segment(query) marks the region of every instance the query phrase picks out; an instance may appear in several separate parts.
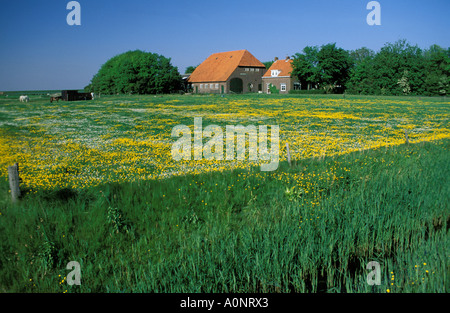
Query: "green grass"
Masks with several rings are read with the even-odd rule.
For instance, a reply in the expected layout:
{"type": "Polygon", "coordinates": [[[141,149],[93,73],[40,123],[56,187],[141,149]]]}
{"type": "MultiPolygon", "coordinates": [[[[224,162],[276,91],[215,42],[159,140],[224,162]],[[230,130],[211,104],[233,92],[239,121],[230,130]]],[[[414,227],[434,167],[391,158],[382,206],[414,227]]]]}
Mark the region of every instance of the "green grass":
{"type": "MultiPolygon", "coordinates": [[[[169,292],[388,292],[421,292],[444,293],[448,291],[449,260],[449,156],[450,140],[444,139],[438,141],[379,148],[332,157],[313,158],[295,161],[292,168],[283,162],[276,173],[261,173],[259,167],[223,172],[175,177],[169,179],[106,184],[86,189],[57,189],[25,194],[16,206],[5,195],[0,203],[0,292],[169,292]],[[68,286],[64,278],[69,272],[65,264],[75,260],[81,264],[81,286],[68,286]],[[367,264],[372,260],[381,264],[382,280],[380,287],[367,285],[367,264]]],[[[4,178],[0,185],[0,194],[8,195],[8,183],[4,178]]]]}

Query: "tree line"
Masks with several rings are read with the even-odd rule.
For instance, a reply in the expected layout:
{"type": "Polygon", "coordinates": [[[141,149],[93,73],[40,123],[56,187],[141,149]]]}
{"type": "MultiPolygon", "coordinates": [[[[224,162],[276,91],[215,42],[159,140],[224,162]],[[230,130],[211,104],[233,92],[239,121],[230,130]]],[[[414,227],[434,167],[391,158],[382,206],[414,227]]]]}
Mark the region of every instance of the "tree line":
{"type": "Polygon", "coordinates": [[[377,52],[364,47],[356,50],[348,51],[338,47],[333,43],[327,44],[320,47],[316,46],[306,46],[301,53],[296,53],[293,57],[293,75],[298,78],[303,89],[321,89],[329,93],[345,92],[351,94],[374,95],[421,95],[430,96],[445,95],[450,93],[450,48],[445,49],[437,45],[433,45],[429,48],[424,50],[410,44],[405,40],[400,40],[394,43],[387,43],[377,52]]]}
{"type": "MultiPolygon", "coordinates": [[[[321,46],[308,46],[293,56],[293,70],[292,75],[298,79],[301,85],[301,89],[307,90],[322,91],[326,93],[343,93],[369,95],[418,95],[431,96],[446,95],[450,93],[450,48],[446,49],[434,44],[426,50],[410,44],[405,40],[400,40],[394,43],[387,43],[377,52],[365,47],[350,51],[337,47],[335,43],[331,43],[321,46]]],[[[94,76],[89,85],[85,87],[85,91],[106,94],[156,94],[177,92],[186,88],[177,67],[171,65],[171,59],[154,53],[137,50],[126,52],[109,59],[94,76]]],[[[191,66],[186,69],[186,73],[192,73],[196,67],[191,66]]],[[[273,62],[265,62],[266,68],[270,67],[273,62]]]]}

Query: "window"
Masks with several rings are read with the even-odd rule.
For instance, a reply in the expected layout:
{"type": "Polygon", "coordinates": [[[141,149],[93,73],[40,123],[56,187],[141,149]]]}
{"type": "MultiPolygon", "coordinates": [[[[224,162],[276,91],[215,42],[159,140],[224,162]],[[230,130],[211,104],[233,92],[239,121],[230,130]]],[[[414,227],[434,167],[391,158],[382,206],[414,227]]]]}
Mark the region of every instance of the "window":
{"type": "Polygon", "coordinates": [[[215,89],[218,89],[219,88],[219,84],[216,83],[215,85],[215,89]]]}
{"type": "Polygon", "coordinates": [[[249,71],[250,69],[249,68],[245,68],[245,71],[249,71]]]}
{"type": "Polygon", "coordinates": [[[203,89],[203,84],[200,84],[200,89],[203,89]]]}
{"type": "Polygon", "coordinates": [[[255,72],[253,71],[256,69],[252,68],[250,70],[251,72],[255,72]]]}
{"type": "Polygon", "coordinates": [[[278,76],[280,71],[278,70],[271,70],[271,76],[273,77],[277,77],[278,76]]]}
{"type": "Polygon", "coordinates": [[[280,85],[280,90],[282,91],[286,91],[286,85],[287,84],[283,83],[281,84],[280,85]]]}
{"type": "Polygon", "coordinates": [[[255,70],[256,72],[260,72],[258,71],[261,69],[257,68],[255,70]]]}
{"type": "Polygon", "coordinates": [[[209,85],[207,84],[205,84],[205,89],[208,89],[209,87],[209,85]]]}

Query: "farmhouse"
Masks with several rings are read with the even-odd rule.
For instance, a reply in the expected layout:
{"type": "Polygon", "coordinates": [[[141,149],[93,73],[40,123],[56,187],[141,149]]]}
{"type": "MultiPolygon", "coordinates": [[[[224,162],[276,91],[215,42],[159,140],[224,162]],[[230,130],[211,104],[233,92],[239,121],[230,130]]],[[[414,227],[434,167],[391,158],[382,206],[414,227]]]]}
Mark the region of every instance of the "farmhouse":
{"type": "Polygon", "coordinates": [[[291,75],[293,69],[292,60],[289,56],[286,59],[282,60],[275,58],[275,61],[263,76],[262,79],[264,87],[264,91],[269,94],[271,93],[271,89],[275,88],[282,94],[288,93],[292,89],[300,89],[300,85],[297,78],[291,75]]]}
{"type": "Polygon", "coordinates": [[[266,70],[265,66],[247,50],[236,50],[227,52],[215,53],[210,56],[195,69],[188,79],[188,81],[192,86],[194,93],[245,93],[262,91],[262,77],[266,70]]]}

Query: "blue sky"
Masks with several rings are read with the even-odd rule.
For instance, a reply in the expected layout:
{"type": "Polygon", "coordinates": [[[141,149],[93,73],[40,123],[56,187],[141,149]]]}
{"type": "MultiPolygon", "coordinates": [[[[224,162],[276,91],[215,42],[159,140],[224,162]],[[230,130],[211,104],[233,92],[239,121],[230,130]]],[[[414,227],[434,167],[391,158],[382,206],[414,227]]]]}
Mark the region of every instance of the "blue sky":
{"type": "Polygon", "coordinates": [[[0,19],[0,90],[39,90],[84,88],[105,61],[118,54],[135,49],[161,54],[172,59],[172,63],[182,74],[187,66],[199,64],[212,53],[226,51],[246,49],[262,62],[271,60],[275,57],[283,58],[301,51],[306,46],[322,45],[335,42],[339,47],[349,50],[365,47],[378,51],[385,43],[405,39],[410,43],[425,49],[435,43],[445,48],[450,47],[450,0],[378,0],[381,6],[381,26],[369,26],[366,22],[368,0],[289,0],[279,1],[227,0],[223,1],[207,0],[176,1],[172,0],[130,0],[126,1],[88,0],[79,0],[81,8],[81,26],[69,26],[65,20],[69,12],[65,7],[70,0],[8,0],[1,0],[0,19]]]}

